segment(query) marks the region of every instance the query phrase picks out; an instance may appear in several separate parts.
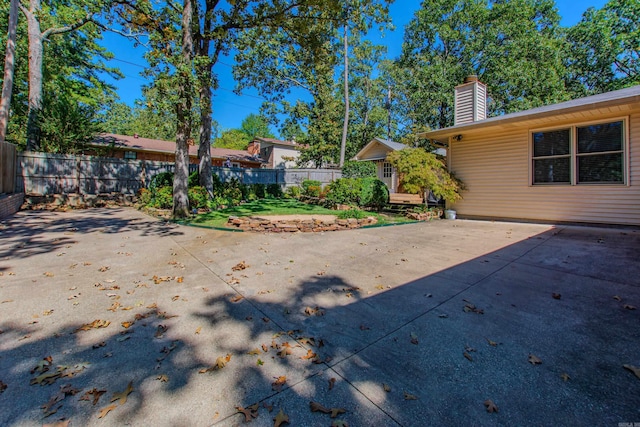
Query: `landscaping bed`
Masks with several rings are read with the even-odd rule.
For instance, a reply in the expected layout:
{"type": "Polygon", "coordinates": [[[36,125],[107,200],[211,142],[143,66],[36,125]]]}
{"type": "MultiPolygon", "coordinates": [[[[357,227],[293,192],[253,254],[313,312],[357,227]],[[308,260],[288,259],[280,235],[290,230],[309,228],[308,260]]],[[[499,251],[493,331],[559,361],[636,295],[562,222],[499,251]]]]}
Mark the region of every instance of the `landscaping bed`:
{"type": "Polygon", "coordinates": [[[280,216],[244,217],[230,216],[226,225],[230,228],[237,228],[245,231],[266,232],[314,232],[333,231],[353,229],[377,223],[376,217],[359,218],[361,219],[351,218],[341,219],[334,215],[282,215],[280,216]]]}

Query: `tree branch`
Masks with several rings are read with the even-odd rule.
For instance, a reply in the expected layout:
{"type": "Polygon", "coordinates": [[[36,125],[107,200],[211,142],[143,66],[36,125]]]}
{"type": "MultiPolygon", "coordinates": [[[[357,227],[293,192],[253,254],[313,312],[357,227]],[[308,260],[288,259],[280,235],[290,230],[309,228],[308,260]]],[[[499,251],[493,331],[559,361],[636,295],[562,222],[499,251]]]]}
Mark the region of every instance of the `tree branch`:
{"type": "Polygon", "coordinates": [[[73,31],[81,27],[90,22],[95,22],[93,15],[88,13],[84,18],[78,21],[71,25],[62,27],[54,28],[50,28],[46,30],[42,33],[42,38],[46,40],[49,36],[54,35],[61,34],[73,31]]]}

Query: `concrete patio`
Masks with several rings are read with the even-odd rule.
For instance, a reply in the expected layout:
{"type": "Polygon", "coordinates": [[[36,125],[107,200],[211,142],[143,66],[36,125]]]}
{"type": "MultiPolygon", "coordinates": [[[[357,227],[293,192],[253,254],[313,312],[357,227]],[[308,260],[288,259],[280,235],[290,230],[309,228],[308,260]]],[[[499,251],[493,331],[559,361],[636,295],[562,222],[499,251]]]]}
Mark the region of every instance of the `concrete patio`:
{"type": "Polygon", "coordinates": [[[176,426],[245,425],[245,416],[236,410],[258,404],[250,425],[271,427],[280,409],[294,426],[551,425],[613,425],[640,422],[640,379],[622,365],[640,367],[640,230],[455,220],[322,233],[266,234],[226,232],[164,223],[130,208],[63,212],[27,211],[0,222],[0,426],[36,426],[69,419],[72,426],[132,425],[176,426]],[[344,408],[337,416],[309,410],[312,400],[328,408],[344,408]],[[489,413],[484,402],[491,400],[499,411],[489,413]],[[100,329],[96,320],[111,322],[100,329]]]}

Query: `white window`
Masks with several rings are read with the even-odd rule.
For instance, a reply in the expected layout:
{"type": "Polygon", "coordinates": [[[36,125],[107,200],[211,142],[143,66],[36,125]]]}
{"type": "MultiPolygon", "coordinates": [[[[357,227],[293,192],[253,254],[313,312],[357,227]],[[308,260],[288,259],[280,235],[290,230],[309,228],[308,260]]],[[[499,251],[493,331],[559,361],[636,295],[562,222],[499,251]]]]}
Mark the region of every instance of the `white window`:
{"type": "Polygon", "coordinates": [[[393,173],[393,168],[390,162],[383,162],[383,177],[386,178],[391,178],[393,173]]]}
{"type": "Polygon", "coordinates": [[[610,122],[579,125],[557,129],[532,132],[532,184],[563,184],[567,185],[588,184],[625,184],[625,123],[624,119],[610,122]]]}

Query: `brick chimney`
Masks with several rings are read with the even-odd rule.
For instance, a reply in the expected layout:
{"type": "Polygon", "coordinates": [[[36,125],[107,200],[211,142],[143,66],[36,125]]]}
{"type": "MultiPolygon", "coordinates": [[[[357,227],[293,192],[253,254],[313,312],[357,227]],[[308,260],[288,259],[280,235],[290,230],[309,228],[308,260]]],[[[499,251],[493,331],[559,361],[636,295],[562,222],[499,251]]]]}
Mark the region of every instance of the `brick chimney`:
{"type": "Polygon", "coordinates": [[[466,77],[463,83],[455,87],[455,94],[454,125],[469,123],[486,119],[487,90],[485,84],[481,83],[476,75],[471,75],[466,77]]]}

